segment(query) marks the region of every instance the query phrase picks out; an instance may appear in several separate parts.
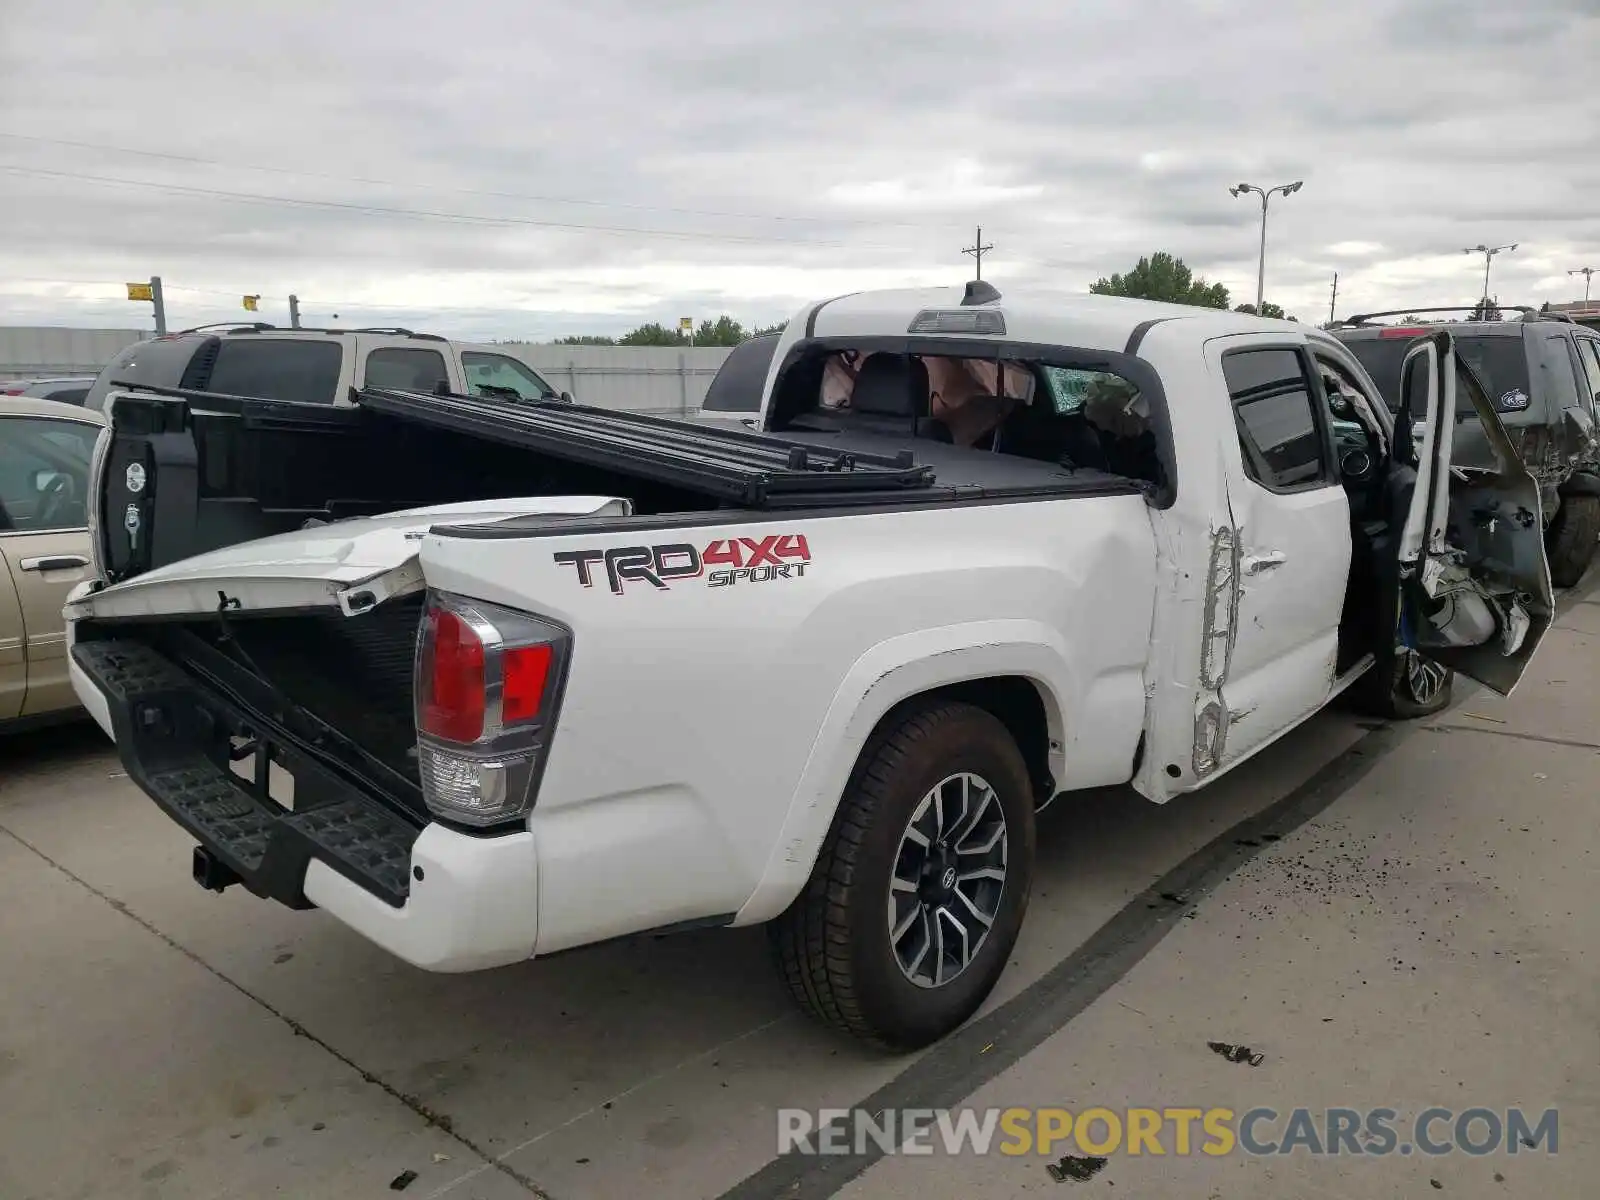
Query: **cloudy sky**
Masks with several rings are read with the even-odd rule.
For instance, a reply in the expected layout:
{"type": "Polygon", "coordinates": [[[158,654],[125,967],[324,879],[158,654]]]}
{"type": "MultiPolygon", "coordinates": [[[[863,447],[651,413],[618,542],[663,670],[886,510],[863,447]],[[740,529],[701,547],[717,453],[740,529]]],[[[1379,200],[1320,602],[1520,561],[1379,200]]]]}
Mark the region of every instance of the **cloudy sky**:
{"type": "Polygon", "coordinates": [[[819,0],[781,5],[752,0],[451,0],[275,0],[268,4],[0,0],[0,323],[149,328],[150,306],[126,301],[123,282],[162,275],[171,326],[243,317],[239,296],[260,293],[262,319],[286,322],[286,295],[298,293],[307,323],[399,323],[467,337],[535,339],[729,312],[750,324],[785,317],[809,298],[856,289],[969,279],[975,226],[983,224],[986,278],[1076,292],[1150,251],[1167,249],[1241,300],[1254,300],[1260,202],[1230,197],[1229,184],[1306,182],[1299,194],[1272,201],[1266,295],[1305,320],[1326,320],[1333,272],[1339,272],[1339,312],[1474,301],[1482,287],[1482,261],[1461,247],[1518,243],[1495,260],[1492,290],[1503,303],[1581,298],[1583,281],[1567,271],[1600,264],[1600,13],[1596,0],[1106,0],[819,0]]]}

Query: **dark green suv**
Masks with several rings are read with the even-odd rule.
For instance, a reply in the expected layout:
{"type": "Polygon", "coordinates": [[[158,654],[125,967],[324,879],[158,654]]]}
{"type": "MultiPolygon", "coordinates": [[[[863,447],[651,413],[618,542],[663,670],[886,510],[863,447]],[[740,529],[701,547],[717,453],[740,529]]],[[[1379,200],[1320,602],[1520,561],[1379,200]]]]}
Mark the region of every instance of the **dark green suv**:
{"type": "MultiPolygon", "coordinates": [[[[1519,306],[1508,311],[1518,315],[1498,320],[1452,320],[1447,323],[1461,359],[1472,369],[1490,397],[1524,464],[1540,485],[1552,582],[1559,587],[1575,586],[1591,563],[1600,539],[1600,371],[1600,332],[1563,317],[1519,306]]],[[[1393,411],[1398,411],[1399,368],[1409,343],[1445,322],[1415,315],[1478,311],[1472,307],[1398,310],[1350,317],[1329,330],[1362,362],[1393,411]],[[1379,318],[1406,317],[1401,324],[1383,324],[1379,318]]],[[[1470,408],[1458,411],[1454,459],[1460,465],[1493,465],[1491,453],[1470,408]]]]}

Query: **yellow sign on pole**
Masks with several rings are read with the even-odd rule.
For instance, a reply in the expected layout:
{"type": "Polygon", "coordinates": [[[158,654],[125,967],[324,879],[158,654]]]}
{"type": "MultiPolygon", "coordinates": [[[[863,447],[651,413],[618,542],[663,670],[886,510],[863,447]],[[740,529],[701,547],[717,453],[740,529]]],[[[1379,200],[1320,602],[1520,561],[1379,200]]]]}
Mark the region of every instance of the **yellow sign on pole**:
{"type": "Polygon", "coordinates": [[[691,332],[693,329],[693,320],[689,317],[681,317],[679,323],[679,327],[682,332],[691,332]]]}
{"type": "Polygon", "coordinates": [[[243,295],[243,309],[250,311],[258,311],[258,302],[261,296],[258,294],[254,295],[243,295]]]}
{"type": "Polygon", "coordinates": [[[153,301],[154,297],[152,285],[148,283],[130,283],[126,283],[128,300],[133,301],[153,301]]]}

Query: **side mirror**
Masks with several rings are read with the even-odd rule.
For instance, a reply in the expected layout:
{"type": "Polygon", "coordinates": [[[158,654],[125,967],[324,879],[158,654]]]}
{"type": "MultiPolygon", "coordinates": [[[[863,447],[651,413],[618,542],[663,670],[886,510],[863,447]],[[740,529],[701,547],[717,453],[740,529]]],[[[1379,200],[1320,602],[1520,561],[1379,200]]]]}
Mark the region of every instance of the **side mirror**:
{"type": "Polygon", "coordinates": [[[559,393],[559,398],[562,402],[569,403],[574,403],[574,396],[568,391],[564,390],[559,393]]]}
{"type": "Polygon", "coordinates": [[[46,469],[35,471],[33,479],[34,491],[42,494],[51,489],[59,479],[65,482],[65,477],[61,472],[46,469]]]}

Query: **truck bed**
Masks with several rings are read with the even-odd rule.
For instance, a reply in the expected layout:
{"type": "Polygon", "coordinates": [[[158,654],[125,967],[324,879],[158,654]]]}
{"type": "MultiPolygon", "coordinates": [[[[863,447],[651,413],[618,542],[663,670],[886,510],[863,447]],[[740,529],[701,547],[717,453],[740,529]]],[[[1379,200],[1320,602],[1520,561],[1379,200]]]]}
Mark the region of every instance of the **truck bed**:
{"type": "Polygon", "coordinates": [[[374,389],[359,393],[352,408],[142,386],[117,395],[96,531],[107,578],[114,583],[194,555],[319,523],[462,501],[579,494],[627,496],[639,518],[684,517],[730,509],[785,511],[938,504],[966,499],[1130,492],[1134,485],[1118,477],[875,432],[826,433],[797,431],[780,437],[557,402],[528,402],[374,389]]]}

